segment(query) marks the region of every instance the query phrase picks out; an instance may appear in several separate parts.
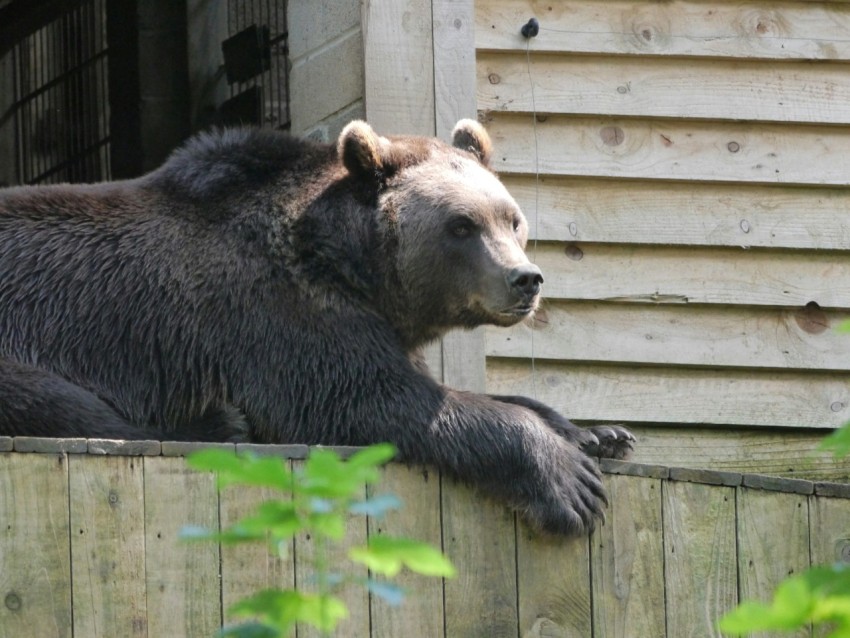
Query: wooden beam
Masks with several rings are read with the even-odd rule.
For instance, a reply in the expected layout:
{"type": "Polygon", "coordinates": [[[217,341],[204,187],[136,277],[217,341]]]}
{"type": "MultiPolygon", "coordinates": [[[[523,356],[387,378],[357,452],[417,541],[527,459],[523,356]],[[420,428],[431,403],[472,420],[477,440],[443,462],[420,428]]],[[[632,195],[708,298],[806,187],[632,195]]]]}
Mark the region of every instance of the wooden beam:
{"type": "Polygon", "coordinates": [[[0,565],[0,638],[13,638],[24,636],[58,636],[69,638],[72,634],[72,606],[70,536],[77,535],[77,529],[69,535],[70,517],[68,507],[68,456],[63,454],[33,454],[7,453],[0,456],[0,565]]]}
{"type": "Polygon", "coordinates": [[[707,249],[655,246],[625,246],[583,243],[554,244],[540,243],[534,251],[545,280],[543,291],[548,298],[658,304],[719,304],[800,308],[813,302],[822,308],[850,309],[850,260],[837,258],[834,253],[813,251],[756,251],[732,247],[707,249]]]}
{"type": "Polygon", "coordinates": [[[850,179],[843,167],[845,151],[850,145],[850,131],[845,127],[738,122],[641,118],[615,118],[555,115],[545,116],[536,125],[538,142],[536,146],[532,118],[527,114],[488,112],[487,125],[495,144],[494,165],[498,171],[534,175],[535,171],[554,175],[720,182],[849,186],[850,179]]]}
{"type": "Polygon", "coordinates": [[[367,120],[381,134],[406,134],[435,135],[433,24],[431,3],[417,0],[400,0],[392,2],[365,0],[362,5],[362,21],[365,73],[365,103],[367,120]]]}
{"type": "Polygon", "coordinates": [[[666,305],[549,301],[536,319],[508,329],[488,328],[486,332],[486,354],[491,357],[534,358],[545,360],[559,359],[573,361],[747,368],[850,371],[850,338],[836,329],[841,323],[850,319],[850,313],[807,308],[782,309],[759,307],[692,306],[685,304],[666,305]]]}
{"type": "Polygon", "coordinates": [[[850,81],[845,65],[813,65],[809,62],[788,62],[770,65],[763,61],[691,60],[683,74],[681,59],[619,56],[574,56],[533,53],[530,68],[525,52],[483,53],[478,56],[477,81],[480,108],[485,111],[557,113],[617,116],[845,124],[850,120],[850,81]],[[534,80],[534,104],[530,89],[529,72],[534,80]]]}
{"type": "MultiPolygon", "coordinates": [[[[436,136],[448,141],[458,120],[477,117],[477,102],[475,89],[474,0],[432,0],[433,20],[435,105],[436,136]]],[[[486,381],[483,328],[470,331],[453,331],[442,339],[442,369],[443,379],[446,384],[459,389],[475,391],[483,391],[486,381]]]]}
{"type": "Polygon", "coordinates": [[[838,428],[850,419],[850,374],[713,369],[675,368],[659,366],[621,366],[562,362],[536,361],[533,368],[530,361],[494,359],[488,365],[488,391],[497,394],[524,394],[538,399],[576,420],[645,423],[665,423],[677,426],[711,424],[717,425],[798,428],[838,428]]]}
{"type": "Polygon", "coordinates": [[[542,176],[538,182],[533,175],[503,175],[501,179],[528,216],[538,209],[538,222],[531,225],[532,237],[542,241],[591,242],[664,245],[844,250],[850,245],[850,190],[835,188],[676,182],[542,176]]]}
{"type": "Polygon", "coordinates": [[[850,28],[850,15],[844,2],[791,2],[773,3],[769,7],[759,0],[743,0],[713,4],[709,11],[700,0],[682,0],[675,3],[642,2],[636,3],[629,0],[567,0],[540,4],[535,0],[482,0],[476,4],[476,40],[478,48],[484,50],[525,50],[526,42],[519,34],[520,26],[535,15],[541,23],[541,34],[532,42],[532,49],[574,54],[599,53],[629,55],[691,57],[826,60],[850,60],[850,43],[846,36],[850,28]]]}

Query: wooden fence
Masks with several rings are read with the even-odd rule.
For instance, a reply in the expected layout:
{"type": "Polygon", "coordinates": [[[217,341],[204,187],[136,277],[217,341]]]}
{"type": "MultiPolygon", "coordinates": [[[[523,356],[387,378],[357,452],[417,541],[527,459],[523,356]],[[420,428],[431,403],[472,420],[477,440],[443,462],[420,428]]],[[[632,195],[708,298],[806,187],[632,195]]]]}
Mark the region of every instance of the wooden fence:
{"type": "MultiPolygon", "coordinates": [[[[363,543],[369,535],[389,533],[413,536],[442,547],[458,568],[458,578],[444,581],[402,574],[397,581],[412,591],[402,607],[393,608],[357,589],[342,592],[351,613],[336,635],[372,637],[632,636],[641,638],[718,635],[714,621],[743,598],[767,599],[779,580],[812,564],[850,559],[850,486],[754,475],[602,461],[611,502],[606,521],[589,538],[557,539],[536,537],[507,510],[432,471],[390,464],[379,488],[400,495],[407,507],[381,520],[356,520],[344,543],[363,543]]],[[[310,537],[298,537],[286,562],[269,556],[265,547],[220,547],[211,543],[183,543],[177,537],[184,524],[218,527],[246,513],[264,494],[240,488],[217,493],[212,474],[189,471],[182,456],[192,444],[0,438],[0,637],[104,636],[208,637],[230,619],[227,608],[240,597],[267,586],[310,587],[306,566],[314,549],[310,537]]],[[[282,455],[297,465],[307,452],[304,446],[265,446],[264,452],[282,455]]],[[[317,635],[301,627],[298,637],[317,635]]]]}

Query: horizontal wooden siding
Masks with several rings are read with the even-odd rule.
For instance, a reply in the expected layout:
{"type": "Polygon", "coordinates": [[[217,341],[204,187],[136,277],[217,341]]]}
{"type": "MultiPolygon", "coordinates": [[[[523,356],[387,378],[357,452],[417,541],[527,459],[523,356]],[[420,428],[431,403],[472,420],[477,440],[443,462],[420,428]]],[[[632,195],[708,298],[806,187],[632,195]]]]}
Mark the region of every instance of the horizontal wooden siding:
{"type": "MultiPolygon", "coordinates": [[[[530,254],[544,271],[546,301],[535,323],[486,331],[487,385],[492,392],[525,392],[551,403],[577,421],[626,421],[641,435],[635,458],[697,466],[732,440],[768,443],[782,427],[790,456],[806,457],[820,432],[850,421],[850,335],[836,333],[835,327],[850,317],[850,54],[850,4],[833,2],[667,2],[479,0],[476,5],[478,111],[495,141],[495,167],[530,219],[530,254]],[[701,439],[706,456],[675,444],[690,431],[701,439]],[[540,34],[527,41],[519,30],[532,15],[540,21],[540,34]]],[[[744,444],[738,454],[722,458],[740,469],[755,469],[744,444]]],[[[812,471],[802,460],[786,467],[784,473],[812,471]]]]}

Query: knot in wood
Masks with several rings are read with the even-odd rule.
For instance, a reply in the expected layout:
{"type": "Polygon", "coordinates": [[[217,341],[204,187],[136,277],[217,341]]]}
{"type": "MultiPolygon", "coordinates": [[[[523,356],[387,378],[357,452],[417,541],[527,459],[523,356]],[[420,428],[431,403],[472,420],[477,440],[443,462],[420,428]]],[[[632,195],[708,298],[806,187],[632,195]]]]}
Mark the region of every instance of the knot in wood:
{"type": "Polygon", "coordinates": [[[574,261],[580,261],[583,257],[583,252],[578,246],[574,245],[567,245],[564,251],[566,256],[570,259],[574,261]]]}
{"type": "Polygon", "coordinates": [[[15,592],[8,592],[4,599],[4,603],[7,608],[11,611],[17,611],[21,609],[22,605],[22,601],[19,595],[15,592]]]}
{"type": "Polygon", "coordinates": [[[736,153],[741,149],[739,148],[741,148],[739,143],[735,141],[731,141],[727,144],[727,148],[729,152],[736,153]]]}
{"type": "Polygon", "coordinates": [[[500,83],[501,79],[499,75],[496,73],[490,73],[488,76],[488,80],[491,84],[495,85],[500,83]]]}
{"type": "Polygon", "coordinates": [[[624,141],[625,135],[623,129],[617,126],[608,126],[601,129],[600,136],[604,144],[611,146],[618,146],[624,141]]]}
{"type": "Polygon", "coordinates": [[[816,302],[812,301],[795,314],[795,320],[798,325],[803,331],[814,335],[824,333],[829,327],[829,320],[826,314],[816,302]]]}

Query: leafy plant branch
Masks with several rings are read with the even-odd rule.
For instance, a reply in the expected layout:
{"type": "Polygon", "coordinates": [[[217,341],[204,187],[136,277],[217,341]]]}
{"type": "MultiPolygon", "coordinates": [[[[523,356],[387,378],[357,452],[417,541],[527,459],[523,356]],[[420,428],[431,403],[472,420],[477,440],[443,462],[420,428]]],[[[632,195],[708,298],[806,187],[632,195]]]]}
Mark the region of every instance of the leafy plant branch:
{"type": "Polygon", "coordinates": [[[394,578],[404,567],[426,576],[454,577],[455,569],[438,549],[412,539],[383,535],[370,538],[367,545],[348,548],[348,559],[369,569],[370,576],[366,578],[330,571],[327,556],[329,547],[343,540],[350,516],[380,517],[402,505],[399,499],[390,493],[364,497],[365,487],[379,482],[381,466],[393,458],[396,449],[386,443],[363,448],[345,460],[329,449],[315,449],[301,467],[292,472],[283,459],[209,449],[189,455],[188,464],[196,470],[216,472],[219,490],[236,485],[272,488],[280,497],[262,502],[252,513],[226,528],[218,530],[186,526],[181,535],[184,539],[210,541],[228,544],[265,542],[273,554],[285,559],[295,535],[309,534],[315,543],[315,558],[309,562],[317,592],[288,589],[266,589],[236,603],[229,611],[233,614],[258,620],[223,628],[218,636],[248,638],[275,638],[290,635],[297,622],[307,623],[325,632],[331,632],[348,614],[347,606],[334,593],[347,584],[364,586],[373,594],[396,606],[403,601],[406,592],[386,580],[374,580],[371,575],[394,578]]]}

